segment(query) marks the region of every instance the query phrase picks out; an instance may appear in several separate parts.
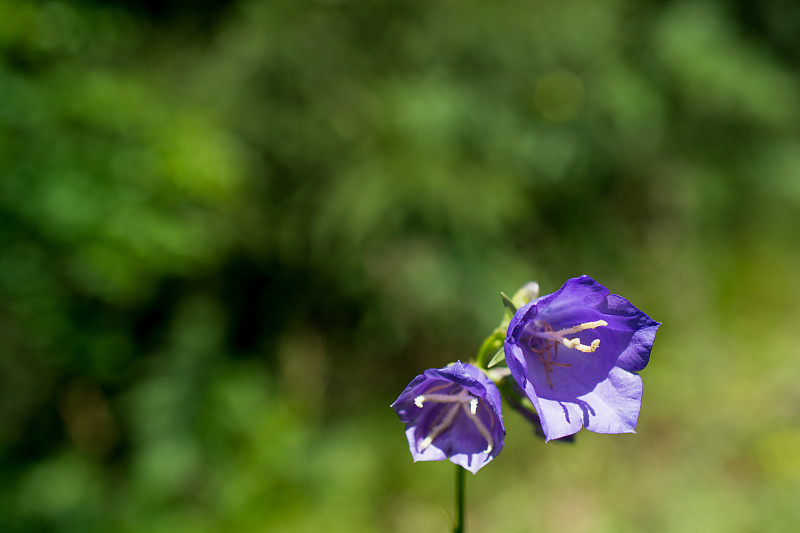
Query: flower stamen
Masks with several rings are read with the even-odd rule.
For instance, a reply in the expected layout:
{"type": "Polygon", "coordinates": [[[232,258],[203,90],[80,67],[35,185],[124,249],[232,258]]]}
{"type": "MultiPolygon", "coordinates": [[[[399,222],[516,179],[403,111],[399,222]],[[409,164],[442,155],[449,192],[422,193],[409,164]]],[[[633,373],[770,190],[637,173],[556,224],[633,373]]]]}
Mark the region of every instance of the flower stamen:
{"type": "Polygon", "coordinates": [[[576,326],[555,331],[548,331],[543,334],[544,337],[559,343],[571,349],[576,349],[585,353],[592,353],[600,346],[600,339],[595,339],[588,345],[582,344],[579,338],[566,339],[566,335],[609,325],[604,319],[596,321],[583,323],[576,326]]]}
{"type": "Polygon", "coordinates": [[[440,416],[429,433],[419,444],[419,451],[421,452],[428,448],[433,442],[438,437],[448,428],[452,425],[460,409],[470,420],[487,443],[487,449],[482,453],[490,453],[493,448],[492,434],[477,414],[479,399],[469,394],[466,389],[461,389],[458,394],[425,394],[415,397],[414,404],[421,409],[425,402],[444,403],[454,404],[445,410],[440,416]]]}
{"type": "Polygon", "coordinates": [[[463,402],[465,398],[461,394],[465,392],[463,389],[459,395],[445,394],[426,394],[417,396],[414,400],[415,405],[421,409],[426,401],[437,403],[444,403],[463,402]]]}
{"type": "Polygon", "coordinates": [[[447,411],[444,417],[431,431],[420,444],[419,451],[423,451],[431,445],[433,441],[445,431],[452,423],[458,412],[459,404],[455,404],[447,411]]]}
{"type": "Polygon", "coordinates": [[[475,398],[474,403],[470,401],[470,409],[467,409],[466,403],[461,405],[466,415],[475,425],[481,435],[487,441],[487,447],[482,453],[490,453],[493,448],[492,443],[492,438],[491,434],[484,424],[477,415],[477,398],[475,398]],[[473,411],[472,407],[474,404],[476,408],[473,411]]]}
{"type": "Polygon", "coordinates": [[[604,320],[595,321],[583,323],[576,326],[555,331],[547,324],[543,323],[545,330],[533,332],[533,335],[537,337],[561,344],[570,349],[576,349],[585,353],[590,353],[595,351],[600,345],[600,339],[595,339],[588,345],[582,344],[579,338],[575,337],[567,340],[566,335],[572,334],[591,329],[595,329],[599,327],[607,326],[609,324],[604,320]]]}
{"type": "Polygon", "coordinates": [[[597,350],[600,344],[600,339],[595,339],[588,345],[582,344],[578,336],[567,340],[566,335],[609,325],[604,319],[599,321],[588,322],[556,331],[548,324],[543,322],[538,324],[544,331],[533,331],[532,336],[541,339],[545,340],[544,346],[537,348],[532,341],[530,347],[533,352],[537,354],[539,361],[543,364],[548,385],[552,390],[554,386],[550,375],[554,367],[570,367],[570,364],[555,362],[559,344],[571,349],[575,349],[584,353],[591,353],[597,350]]]}

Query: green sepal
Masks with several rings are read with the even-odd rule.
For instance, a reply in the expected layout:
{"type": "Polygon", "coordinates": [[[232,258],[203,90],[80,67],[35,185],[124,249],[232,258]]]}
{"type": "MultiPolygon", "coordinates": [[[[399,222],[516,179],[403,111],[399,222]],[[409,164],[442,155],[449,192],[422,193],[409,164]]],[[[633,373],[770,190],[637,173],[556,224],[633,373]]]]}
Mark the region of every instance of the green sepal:
{"type": "Polygon", "coordinates": [[[518,307],[512,300],[512,299],[503,292],[500,292],[501,296],[506,313],[508,318],[512,318],[517,311],[518,307]]]}
{"type": "Polygon", "coordinates": [[[487,368],[490,368],[496,365],[505,361],[505,354],[504,347],[501,347],[494,355],[487,365],[487,368]]]}

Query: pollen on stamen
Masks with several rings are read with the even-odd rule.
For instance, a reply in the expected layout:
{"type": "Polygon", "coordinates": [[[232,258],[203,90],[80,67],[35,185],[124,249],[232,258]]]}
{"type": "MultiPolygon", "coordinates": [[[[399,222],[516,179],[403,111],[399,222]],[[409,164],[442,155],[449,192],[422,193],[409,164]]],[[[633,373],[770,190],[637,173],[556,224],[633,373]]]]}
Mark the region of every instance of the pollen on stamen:
{"type": "Polygon", "coordinates": [[[561,339],[561,343],[568,348],[574,349],[575,348],[579,345],[580,345],[580,339],[576,338],[572,338],[574,339],[561,339]]]}
{"type": "Polygon", "coordinates": [[[570,334],[577,333],[585,330],[592,329],[599,327],[607,326],[609,324],[604,320],[599,320],[597,321],[582,323],[576,326],[559,330],[554,332],[554,335],[560,336],[564,336],[570,334]]]}
{"type": "Polygon", "coordinates": [[[425,396],[423,395],[419,395],[414,399],[414,403],[418,408],[422,408],[423,407],[423,403],[425,400],[425,396]]]}
{"type": "Polygon", "coordinates": [[[588,345],[582,344],[579,338],[566,339],[566,335],[609,325],[604,319],[596,321],[583,323],[572,327],[563,329],[553,332],[547,332],[547,337],[563,345],[568,348],[577,350],[586,353],[591,353],[597,350],[600,344],[600,339],[595,339],[588,345]]]}
{"type": "Polygon", "coordinates": [[[478,399],[473,397],[470,401],[470,410],[471,414],[475,415],[477,411],[478,403],[478,399]]]}
{"type": "Polygon", "coordinates": [[[575,349],[582,352],[587,353],[591,353],[595,351],[599,347],[600,343],[600,339],[593,340],[591,344],[587,346],[588,345],[581,344],[579,338],[574,338],[572,339],[560,339],[561,344],[562,344],[568,348],[575,349]]]}
{"type": "Polygon", "coordinates": [[[419,446],[419,451],[423,451],[432,444],[433,440],[430,436],[429,436],[422,440],[419,446]]]}

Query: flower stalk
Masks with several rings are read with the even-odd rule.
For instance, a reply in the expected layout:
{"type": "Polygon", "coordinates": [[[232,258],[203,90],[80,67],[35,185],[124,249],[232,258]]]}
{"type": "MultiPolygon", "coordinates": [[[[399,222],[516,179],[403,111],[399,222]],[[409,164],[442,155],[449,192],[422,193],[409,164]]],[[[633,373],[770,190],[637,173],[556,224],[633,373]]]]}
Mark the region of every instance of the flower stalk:
{"type": "Polygon", "coordinates": [[[455,522],[453,529],[453,533],[464,533],[465,529],[464,518],[465,483],[465,469],[457,465],[456,466],[455,497],[456,498],[455,507],[456,507],[455,522]]]}

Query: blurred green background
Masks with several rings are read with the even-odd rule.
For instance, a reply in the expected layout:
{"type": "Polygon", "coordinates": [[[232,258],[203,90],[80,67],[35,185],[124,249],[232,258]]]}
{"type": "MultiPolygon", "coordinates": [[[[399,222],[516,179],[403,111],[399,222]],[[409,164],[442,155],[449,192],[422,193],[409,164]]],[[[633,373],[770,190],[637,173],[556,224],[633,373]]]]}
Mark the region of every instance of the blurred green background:
{"type": "Polygon", "coordinates": [[[576,444],[542,443],[515,413],[506,411],[507,445],[500,457],[468,481],[468,530],[515,532],[795,532],[800,524],[800,340],[800,5],[792,1],[608,1],[364,0],[74,1],[0,0],[0,532],[443,532],[451,525],[453,466],[447,462],[412,464],[401,425],[388,405],[423,369],[470,358],[503,314],[498,291],[512,292],[531,278],[551,293],[569,277],[587,273],[663,323],[644,379],[645,395],[638,436],[580,435],[576,444]]]}

